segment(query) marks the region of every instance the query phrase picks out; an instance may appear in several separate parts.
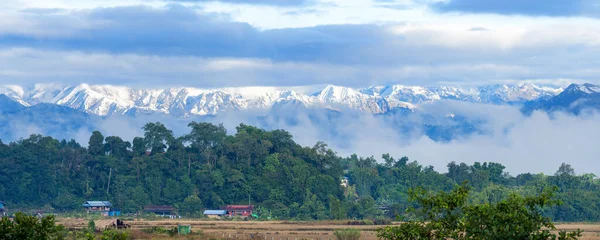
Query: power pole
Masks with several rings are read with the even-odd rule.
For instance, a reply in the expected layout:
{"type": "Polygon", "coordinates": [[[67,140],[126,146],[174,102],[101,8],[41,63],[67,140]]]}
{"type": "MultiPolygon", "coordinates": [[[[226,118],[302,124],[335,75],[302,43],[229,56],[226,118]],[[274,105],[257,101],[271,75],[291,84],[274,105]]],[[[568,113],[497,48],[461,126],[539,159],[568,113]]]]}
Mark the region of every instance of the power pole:
{"type": "Polygon", "coordinates": [[[109,172],[108,183],[107,190],[107,194],[109,194],[110,184],[111,177],[112,173],[112,168],[110,168],[109,172]]]}

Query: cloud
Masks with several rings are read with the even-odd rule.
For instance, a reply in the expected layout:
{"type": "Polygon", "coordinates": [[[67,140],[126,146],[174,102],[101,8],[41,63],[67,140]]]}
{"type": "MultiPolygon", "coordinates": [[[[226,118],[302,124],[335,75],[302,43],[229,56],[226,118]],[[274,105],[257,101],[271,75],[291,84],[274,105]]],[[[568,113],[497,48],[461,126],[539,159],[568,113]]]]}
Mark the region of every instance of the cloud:
{"type": "MultiPolygon", "coordinates": [[[[526,172],[552,174],[557,170],[561,163],[566,162],[574,166],[578,173],[589,173],[600,174],[598,170],[589,167],[596,165],[600,150],[593,145],[600,140],[600,127],[596,124],[600,119],[600,115],[581,117],[560,114],[551,120],[545,113],[538,112],[531,117],[523,117],[516,107],[449,102],[439,102],[434,108],[440,109],[440,113],[451,111],[462,114],[470,118],[486,120],[486,125],[480,126],[486,134],[473,134],[458,138],[448,142],[436,142],[423,135],[406,135],[393,130],[388,122],[368,116],[345,116],[336,123],[325,127],[305,121],[291,127],[279,126],[289,130],[301,144],[308,145],[318,140],[324,141],[340,154],[346,156],[356,153],[360,156],[374,156],[379,160],[382,153],[389,153],[396,157],[408,156],[412,160],[418,160],[423,166],[432,165],[437,170],[445,173],[447,164],[452,161],[469,163],[480,162],[497,162],[506,166],[508,171],[514,175],[526,172]],[[340,135],[327,135],[330,127],[340,135]]],[[[435,112],[433,108],[426,111],[435,112]]],[[[416,133],[419,129],[413,129],[416,133]]]]}
{"type": "Polygon", "coordinates": [[[578,81],[597,81],[600,49],[599,22],[588,19],[568,19],[553,24],[525,23],[519,26],[509,25],[490,26],[482,22],[474,29],[471,20],[466,23],[429,23],[407,22],[402,23],[325,25],[310,27],[261,30],[248,23],[232,21],[229,15],[204,12],[192,7],[175,4],[162,7],[136,6],[57,11],[37,11],[4,15],[0,26],[0,81],[61,82],[118,83],[128,85],[151,84],[172,84],[205,87],[218,87],[218,83],[230,86],[288,86],[292,85],[333,84],[362,87],[375,84],[398,84],[434,85],[442,82],[455,84],[518,81],[545,81],[559,79],[578,81]]]}
{"type": "Polygon", "coordinates": [[[157,114],[133,117],[121,116],[96,117],[62,107],[39,106],[34,110],[0,116],[0,126],[4,126],[0,132],[0,138],[5,142],[27,137],[31,134],[49,135],[61,139],[75,139],[85,146],[92,131],[99,130],[106,136],[118,136],[130,142],[136,136],[143,136],[142,126],[149,122],[163,122],[179,137],[189,132],[188,123],[192,121],[206,121],[218,124],[223,123],[230,134],[235,133],[235,127],[243,123],[267,129],[284,129],[290,132],[298,143],[304,146],[312,146],[318,141],[323,141],[342,156],[348,156],[355,153],[361,156],[374,156],[378,159],[385,152],[397,157],[407,156],[426,166],[431,165],[439,171],[445,171],[448,163],[452,161],[469,163],[486,161],[503,163],[513,175],[525,172],[552,174],[563,161],[573,165],[578,172],[600,174],[599,170],[591,167],[596,165],[600,151],[595,145],[600,139],[600,113],[578,116],[556,113],[550,118],[546,113],[536,112],[530,116],[522,116],[518,106],[503,106],[455,101],[438,101],[419,108],[415,114],[397,113],[374,115],[349,111],[337,112],[319,109],[306,109],[283,105],[268,112],[260,111],[248,111],[230,112],[215,116],[196,116],[185,118],[178,118],[157,114]],[[447,141],[434,141],[435,136],[427,130],[430,125],[438,126],[439,131],[450,133],[451,139],[447,141]],[[455,118],[449,118],[447,114],[455,114],[455,118]],[[474,127],[477,131],[463,131],[474,127]]]}
{"type": "Polygon", "coordinates": [[[449,0],[432,4],[433,9],[438,11],[445,12],[485,13],[489,13],[509,15],[552,16],[600,16],[600,7],[595,0],[529,0],[525,1],[521,0],[505,0],[501,1],[489,0],[449,0]]]}
{"type": "MultiPolygon", "coordinates": [[[[530,117],[523,116],[519,111],[518,107],[468,103],[453,101],[441,101],[424,107],[422,111],[432,114],[441,121],[448,112],[486,123],[478,126],[484,132],[464,135],[447,142],[434,141],[423,135],[419,124],[424,123],[425,119],[414,115],[390,115],[383,117],[357,113],[332,114],[325,111],[302,110],[293,112],[271,112],[267,118],[260,121],[255,117],[265,113],[242,112],[232,113],[211,118],[195,119],[224,124],[230,134],[235,133],[235,128],[240,122],[270,129],[284,129],[290,132],[298,143],[304,146],[312,146],[318,141],[323,141],[342,156],[349,156],[355,153],[363,157],[372,156],[380,160],[381,154],[388,153],[397,158],[407,156],[412,160],[418,160],[423,166],[432,165],[438,171],[445,172],[447,164],[452,161],[469,163],[480,162],[497,162],[503,164],[512,175],[527,172],[553,174],[564,161],[571,164],[578,173],[589,173],[600,174],[599,170],[589,167],[596,165],[600,150],[593,145],[600,140],[599,114],[594,114],[583,117],[579,117],[560,113],[551,118],[545,113],[537,112],[530,117]],[[398,124],[409,123],[412,128],[407,131],[397,129],[398,124]]],[[[179,128],[175,132],[180,135],[190,130],[183,127],[185,120],[177,122],[161,119],[170,127],[179,128]]],[[[451,124],[438,121],[442,125],[451,124]]]]}
{"type": "Polygon", "coordinates": [[[168,0],[166,1],[181,2],[219,2],[239,4],[265,5],[284,6],[300,6],[308,4],[311,1],[305,0],[168,0]]]}
{"type": "MultiPolygon", "coordinates": [[[[348,156],[355,153],[361,156],[373,156],[379,160],[382,153],[388,153],[397,158],[407,156],[412,160],[416,160],[425,166],[432,165],[436,170],[444,172],[448,163],[452,161],[469,163],[480,162],[497,162],[506,166],[508,171],[514,175],[525,172],[553,174],[563,161],[571,164],[578,173],[589,173],[600,174],[598,169],[589,167],[596,165],[600,151],[595,145],[600,139],[599,114],[580,116],[557,114],[551,118],[545,113],[537,112],[530,117],[522,116],[517,107],[479,104],[451,101],[440,101],[424,107],[421,111],[431,114],[431,117],[424,118],[418,115],[400,115],[375,116],[368,114],[346,112],[342,114],[318,110],[275,111],[270,113],[258,112],[233,112],[213,117],[194,117],[182,119],[159,115],[140,116],[135,118],[116,116],[88,120],[89,125],[67,126],[59,132],[51,131],[52,127],[23,119],[14,122],[14,136],[24,137],[31,133],[49,134],[61,138],[74,138],[85,146],[93,130],[100,130],[105,136],[116,135],[130,142],[136,136],[144,136],[141,128],[145,123],[160,121],[180,136],[189,132],[187,125],[190,121],[208,121],[216,124],[223,123],[230,134],[235,134],[235,127],[241,123],[249,124],[268,129],[284,129],[290,132],[298,143],[304,146],[312,146],[318,141],[323,141],[342,156],[348,156]],[[475,122],[480,121],[484,123],[477,126],[481,131],[455,137],[450,142],[434,141],[422,134],[421,124],[431,121],[432,116],[438,124],[448,126],[452,121],[443,122],[449,112],[465,117],[475,122]],[[402,130],[397,127],[405,124],[411,128],[402,130]]],[[[5,131],[1,137],[4,141],[11,140],[5,131]]]]}
{"type": "MultiPolygon", "coordinates": [[[[557,70],[549,72],[544,65],[531,67],[515,65],[475,64],[470,63],[460,64],[439,64],[432,66],[423,65],[387,66],[332,64],[313,62],[279,62],[261,59],[243,58],[207,58],[188,56],[159,56],[128,54],[89,53],[74,51],[43,51],[25,48],[23,49],[0,49],[0,84],[32,85],[38,83],[56,83],[76,85],[80,83],[124,85],[143,88],[177,87],[181,86],[190,87],[213,88],[248,86],[306,86],[324,84],[333,84],[358,87],[373,85],[399,84],[416,85],[470,85],[497,83],[512,83],[524,80],[535,83],[550,84],[562,79],[554,78],[557,70]],[[522,76],[529,76],[529,79],[521,79],[522,76]]],[[[574,78],[561,81],[594,82],[600,70],[592,69],[584,71],[587,66],[582,65],[563,73],[574,78]]],[[[556,60],[557,65],[564,64],[556,60]]]]}
{"type": "Polygon", "coordinates": [[[25,47],[44,49],[89,51],[115,53],[130,53],[169,56],[177,55],[211,57],[262,58],[278,61],[340,61],[344,59],[357,60],[362,56],[351,58],[339,58],[339,54],[357,47],[385,44],[385,38],[396,38],[384,28],[367,25],[344,25],[297,29],[284,29],[261,31],[246,23],[230,21],[226,16],[207,13],[199,13],[194,9],[178,5],[172,5],[164,9],[160,9],[142,6],[128,7],[105,8],[88,11],[78,11],[65,15],[35,15],[30,18],[16,18],[16,23],[25,27],[15,28],[6,25],[4,34],[0,35],[0,46],[25,47]]]}
{"type": "Polygon", "coordinates": [[[473,27],[467,30],[471,31],[490,31],[489,29],[482,27],[473,27]]]}

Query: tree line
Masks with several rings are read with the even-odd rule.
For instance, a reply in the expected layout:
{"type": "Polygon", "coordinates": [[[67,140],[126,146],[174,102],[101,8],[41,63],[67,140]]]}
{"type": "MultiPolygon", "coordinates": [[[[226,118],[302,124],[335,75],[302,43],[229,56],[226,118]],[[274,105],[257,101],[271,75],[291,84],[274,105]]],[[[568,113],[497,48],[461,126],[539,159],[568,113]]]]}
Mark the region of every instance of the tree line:
{"type": "Polygon", "coordinates": [[[160,122],[144,125],[144,136],[134,138],[131,143],[116,136],[105,136],[96,130],[90,137],[87,148],[75,141],[60,140],[45,136],[37,135],[6,144],[0,142],[0,199],[13,209],[31,209],[57,212],[81,211],[81,204],[88,200],[109,200],[117,208],[126,213],[141,212],[145,205],[170,205],[175,207],[180,215],[200,216],[203,209],[216,209],[229,204],[256,204],[258,215],[279,219],[369,219],[406,217],[405,210],[418,204],[411,202],[408,193],[411,188],[420,187],[429,191],[449,191],[467,179],[472,188],[468,203],[493,203],[502,201],[514,193],[532,197],[553,186],[557,187],[556,198],[564,204],[544,209],[544,214],[557,221],[600,221],[600,180],[591,174],[577,175],[568,164],[563,164],[554,175],[525,173],[513,176],[504,171],[505,167],[498,163],[449,163],[447,173],[436,172],[431,166],[424,166],[405,157],[395,158],[387,154],[382,155],[383,162],[377,162],[374,157],[341,157],[321,141],[308,148],[295,143],[292,135],[284,130],[269,131],[242,124],[237,127],[235,134],[228,134],[224,126],[201,122],[190,122],[188,134],[177,136],[160,122]],[[339,184],[345,177],[348,181],[348,187],[339,184]]]}

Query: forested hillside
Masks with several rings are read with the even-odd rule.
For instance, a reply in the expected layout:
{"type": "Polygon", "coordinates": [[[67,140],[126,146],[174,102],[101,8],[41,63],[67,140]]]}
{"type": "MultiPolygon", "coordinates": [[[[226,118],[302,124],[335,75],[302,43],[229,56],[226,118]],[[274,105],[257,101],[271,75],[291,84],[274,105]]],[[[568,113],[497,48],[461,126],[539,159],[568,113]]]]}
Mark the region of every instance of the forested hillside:
{"type": "Polygon", "coordinates": [[[189,135],[176,136],[161,123],[149,123],[144,126],[145,136],[135,138],[132,143],[115,136],[104,136],[99,132],[93,132],[86,149],[73,140],[68,141],[37,135],[8,144],[0,143],[0,201],[6,202],[10,209],[42,209],[46,211],[81,211],[80,206],[85,200],[110,200],[116,208],[126,212],[139,212],[146,205],[173,205],[182,215],[199,216],[203,209],[220,207],[227,204],[256,204],[260,216],[269,215],[278,219],[370,219],[401,216],[409,205],[408,192],[410,188],[420,186],[429,190],[449,190],[467,179],[474,190],[469,202],[483,203],[500,201],[512,191],[527,195],[537,194],[547,187],[559,186],[557,196],[565,204],[546,210],[547,214],[558,221],[600,221],[600,180],[592,175],[576,175],[569,165],[563,164],[553,176],[529,173],[510,176],[499,163],[477,163],[473,165],[449,163],[447,173],[442,174],[405,157],[397,158],[384,154],[382,163],[377,163],[374,157],[363,158],[356,155],[343,159],[323,143],[317,143],[312,147],[303,147],[295,143],[292,136],[284,130],[267,131],[241,124],[234,135],[228,135],[224,127],[206,123],[191,122],[189,135]],[[344,177],[349,179],[349,187],[339,184],[344,177]]]}

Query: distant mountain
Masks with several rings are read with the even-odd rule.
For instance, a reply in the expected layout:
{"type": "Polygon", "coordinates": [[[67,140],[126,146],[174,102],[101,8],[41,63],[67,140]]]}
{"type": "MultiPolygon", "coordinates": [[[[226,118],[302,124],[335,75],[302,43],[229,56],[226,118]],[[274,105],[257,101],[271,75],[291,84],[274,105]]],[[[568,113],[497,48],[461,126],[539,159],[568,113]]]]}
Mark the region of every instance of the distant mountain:
{"type": "Polygon", "coordinates": [[[207,116],[242,110],[256,110],[268,112],[272,108],[285,108],[285,104],[297,107],[338,110],[349,110],[377,114],[381,114],[400,109],[414,109],[425,103],[446,99],[472,102],[501,104],[522,103],[533,100],[550,98],[560,93],[563,89],[536,86],[531,84],[509,85],[494,85],[471,88],[462,88],[449,86],[429,87],[395,85],[389,86],[376,86],[360,89],[329,85],[317,92],[300,92],[288,89],[281,89],[270,87],[249,87],[218,89],[177,88],[155,89],[137,89],[121,86],[80,84],[76,86],[67,86],[43,84],[37,84],[30,88],[12,85],[0,87],[0,93],[25,106],[31,106],[41,103],[49,103],[67,107],[98,116],[119,115],[136,116],[146,114],[165,114],[177,117],[207,116]]]}
{"type": "MultiPolygon", "coordinates": [[[[53,136],[59,138],[65,138],[69,139],[73,137],[78,130],[92,128],[95,123],[101,118],[99,116],[91,115],[68,107],[47,103],[41,103],[30,107],[26,107],[22,106],[19,110],[6,112],[0,114],[0,138],[12,140],[15,140],[21,137],[26,137],[31,134],[40,134],[53,136]]],[[[4,107],[2,97],[0,94],[0,107],[4,107]]]]}
{"type": "Polygon", "coordinates": [[[18,111],[26,107],[15,101],[7,96],[3,94],[0,94],[0,114],[4,114],[18,111]]]}
{"type": "Polygon", "coordinates": [[[573,84],[569,85],[566,89],[556,96],[546,99],[540,99],[533,101],[527,102],[521,110],[526,114],[531,114],[533,111],[538,110],[549,112],[562,111],[569,112],[577,115],[586,110],[600,110],[600,86],[586,83],[581,85],[573,84]]]}

